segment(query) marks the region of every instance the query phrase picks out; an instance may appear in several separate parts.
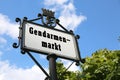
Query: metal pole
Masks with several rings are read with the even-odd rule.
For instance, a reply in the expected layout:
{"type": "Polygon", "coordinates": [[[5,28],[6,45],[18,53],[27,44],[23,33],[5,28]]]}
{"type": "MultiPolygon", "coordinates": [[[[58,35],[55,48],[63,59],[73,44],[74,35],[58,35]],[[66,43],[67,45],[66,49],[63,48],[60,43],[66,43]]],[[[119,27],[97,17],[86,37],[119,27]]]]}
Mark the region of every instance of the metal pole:
{"type": "Polygon", "coordinates": [[[52,55],[48,55],[47,58],[49,60],[49,64],[50,76],[50,80],[58,80],[57,77],[56,62],[57,56],[54,54],[50,54],[52,55]]]}

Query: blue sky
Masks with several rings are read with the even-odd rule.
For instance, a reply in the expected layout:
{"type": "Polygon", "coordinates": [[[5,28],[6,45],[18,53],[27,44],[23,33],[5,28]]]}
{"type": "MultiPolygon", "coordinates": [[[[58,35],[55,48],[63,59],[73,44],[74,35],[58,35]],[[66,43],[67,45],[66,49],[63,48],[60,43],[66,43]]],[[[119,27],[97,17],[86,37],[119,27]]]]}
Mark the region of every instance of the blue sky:
{"type": "MultiPolygon", "coordinates": [[[[15,18],[18,17],[22,19],[25,15],[28,19],[32,19],[37,17],[37,14],[42,12],[40,8],[46,8],[55,11],[55,16],[61,20],[61,24],[67,28],[69,31],[70,29],[74,30],[74,33],[80,35],[80,39],[78,40],[79,44],[79,48],[81,52],[81,56],[84,57],[91,56],[91,54],[97,50],[106,48],[110,50],[119,50],[120,48],[120,44],[117,39],[120,35],[120,0],[69,0],[33,0],[18,0],[20,1],[12,0],[1,0],[0,3],[0,79],[3,80],[9,80],[10,77],[13,80],[39,80],[43,80],[45,76],[39,69],[32,61],[28,56],[29,55],[22,55],[20,52],[20,48],[16,49],[12,48],[12,43],[17,42],[18,32],[18,26],[20,25],[15,22],[15,18]],[[28,75],[33,75],[31,76],[28,75]]],[[[37,59],[44,67],[48,72],[48,61],[46,60],[46,56],[42,56],[37,54],[33,54],[37,59]]],[[[64,60],[62,61],[66,64],[64,65],[67,66],[71,63],[70,62],[64,60]]],[[[75,70],[77,66],[73,66],[70,70],[75,70]]]]}

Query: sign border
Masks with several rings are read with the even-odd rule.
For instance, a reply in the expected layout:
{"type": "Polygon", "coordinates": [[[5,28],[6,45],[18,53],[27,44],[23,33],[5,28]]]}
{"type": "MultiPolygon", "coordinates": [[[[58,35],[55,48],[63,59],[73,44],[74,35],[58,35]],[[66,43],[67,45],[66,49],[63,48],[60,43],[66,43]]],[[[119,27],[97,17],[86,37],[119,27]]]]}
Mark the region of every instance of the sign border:
{"type": "Polygon", "coordinates": [[[40,26],[40,27],[44,27],[44,28],[52,29],[52,30],[58,31],[63,33],[66,33],[71,35],[74,36],[76,47],[77,48],[77,53],[74,53],[77,56],[75,58],[72,58],[73,57],[62,56],[54,53],[52,53],[55,54],[57,57],[63,58],[63,59],[73,60],[73,61],[80,61],[81,60],[81,57],[80,56],[79,46],[78,45],[77,39],[73,32],[67,32],[67,31],[63,31],[63,30],[56,29],[51,27],[47,27],[48,26],[42,25],[37,23],[26,20],[23,20],[23,22],[22,22],[22,31],[21,34],[22,34],[21,36],[23,36],[21,37],[22,39],[21,39],[21,48],[23,51],[31,51],[31,52],[35,52],[40,54],[44,54],[44,55],[50,55],[51,53],[46,53],[41,51],[33,50],[32,49],[25,47],[25,25],[26,23],[34,24],[34,25],[40,26]],[[78,53],[78,54],[77,54],[78,53]]]}

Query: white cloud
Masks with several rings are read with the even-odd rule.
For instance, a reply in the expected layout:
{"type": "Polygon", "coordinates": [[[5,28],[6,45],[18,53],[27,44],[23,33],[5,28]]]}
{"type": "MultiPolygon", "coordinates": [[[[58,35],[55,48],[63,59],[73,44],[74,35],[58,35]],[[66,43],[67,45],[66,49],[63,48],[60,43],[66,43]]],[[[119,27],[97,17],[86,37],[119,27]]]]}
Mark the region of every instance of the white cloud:
{"type": "Polygon", "coordinates": [[[52,10],[56,12],[56,13],[59,12],[59,16],[60,14],[59,19],[61,24],[66,28],[70,30],[74,30],[78,27],[79,27],[80,24],[87,19],[87,17],[81,14],[77,15],[76,13],[76,9],[74,3],[73,5],[73,0],[45,0],[44,3],[44,4],[52,10]]]}
{"type": "Polygon", "coordinates": [[[61,5],[68,1],[69,0],[44,0],[44,4],[47,6],[52,5],[61,5]]]}
{"type": "Polygon", "coordinates": [[[10,22],[10,18],[9,20],[8,16],[4,15],[0,13],[0,35],[7,35],[14,39],[18,37],[18,26],[20,25],[10,22]]]}
{"type": "MultiPolygon", "coordinates": [[[[81,24],[81,22],[82,22],[87,18],[83,16],[82,15],[78,16],[74,14],[70,14],[72,13],[65,15],[62,15],[59,17],[60,21],[61,24],[65,26],[63,27],[65,27],[70,30],[74,30],[79,26],[77,25],[81,24]]],[[[63,13],[65,14],[67,12],[63,13]]]]}
{"type": "MultiPolygon", "coordinates": [[[[5,38],[1,37],[0,38],[0,50],[3,50],[4,49],[7,42],[7,40],[5,38]]],[[[0,51],[0,59],[1,61],[1,56],[3,53],[4,52],[0,51]]]]}
{"type": "Polygon", "coordinates": [[[31,68],[26,69],[18,68],[15,66],[11,66],[8,61],[0,61],[0,80],[44,80],[46,76],[44,74],[40,69],[36,66],[35,65],[31,68]]]}
{"type": "Polygon", "coordinates": [[[7,40],[2,37],[0,37],[0,44],[6,44],[7,42],[7,40]]]}
{"type": "MultiPolygon", "coordinates": [[[[75,65],[75,61],[70,68],[67,70],[72,71],[76,71],[80,70],[80,67],[75,65]]],[[[65,59],[61,59],[61,61],[65,64],[63,65],[67,68],[71,65],[72,61],[66,60],[65,59]]]]}

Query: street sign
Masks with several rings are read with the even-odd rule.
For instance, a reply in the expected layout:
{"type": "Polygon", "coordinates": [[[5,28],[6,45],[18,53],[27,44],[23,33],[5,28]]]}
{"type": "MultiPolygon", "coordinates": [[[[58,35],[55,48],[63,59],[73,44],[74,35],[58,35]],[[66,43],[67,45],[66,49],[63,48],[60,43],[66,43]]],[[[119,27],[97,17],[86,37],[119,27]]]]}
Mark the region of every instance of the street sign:
{"type": "MultiPolygon", "coordinates": [[[[13,47],[15,48],[19,48],[17,47],[21,46],[21,53],[23,54],[27,53],[36,64],[44,73],[47,77],[46,76],[45,80],[58,80],[57,76],[56,63],[56,59],[58,58],[62,58],[74,61],[75,63],[76,61],[76,65],[79,65],[80,60],[83,64],[83,62],[80,55],[77,39],[79,39],[79,38],[78,34],[76,37],[72,31],[69,31],[63,26],[59,23],[60,21],[60,20],[55,18],[54,15],[55,12],[42,8],[42,13],[43,14],[39,13],[37,18],[29,20],[28,19],[27,17],[24,17],[22,21],[20,18],[16,18],[15,22],[19,22],[20,25],[19,30],[18,43],[13,43],[13,47]],[[47,59],[49,60],[49,75],[30,52],[34,52],[36,53],[43,54],[47,55],[47,59]],[[64,30],[55,29],[56,25],[57,25],[63,29],[64,30]],[[38,21],[36,20],[41,20],[41,23],[39,24],[34,22],[38,21]]],[[[69,68],[73,63],[68,67],[69,68]]]]}
{"type": "Polygon", "coordinates": [[[57,29],[49,28],[51,27],[46,27],[42,25],[38,24],[28,21],[23,21],[22,28],[23,28],[22,31],[22,44],[21,48],[25,50],[36,52],[48,55],[50,54],[54,54],[58,56],[59,57],[72,60],[80,60],[79,51],[77,41],[73,33],[62,31],[57,29]]]}

